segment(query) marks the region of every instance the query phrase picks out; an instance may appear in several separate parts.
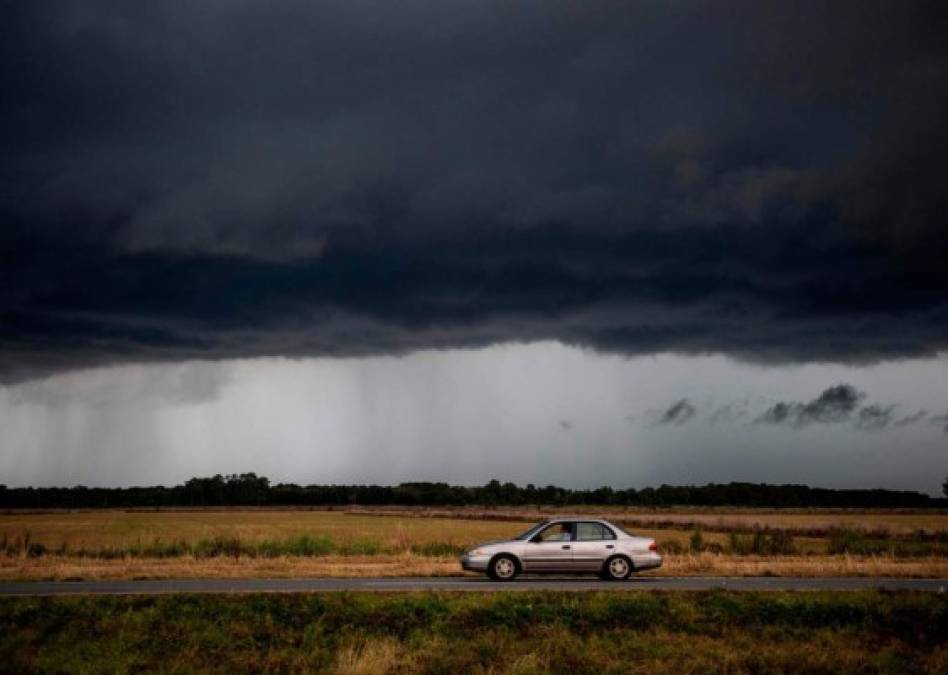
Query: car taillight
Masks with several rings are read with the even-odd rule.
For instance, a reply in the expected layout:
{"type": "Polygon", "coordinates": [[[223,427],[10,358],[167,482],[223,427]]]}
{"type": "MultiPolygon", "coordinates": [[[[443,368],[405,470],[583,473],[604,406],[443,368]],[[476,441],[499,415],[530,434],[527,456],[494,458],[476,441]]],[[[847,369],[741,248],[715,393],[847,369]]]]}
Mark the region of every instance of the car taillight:
{"type": "Polygon", "coordinates": [[[658,547],[657,543],[653,542],[648,546],[649,550],[654,552],[658,552],[658,547]]]}

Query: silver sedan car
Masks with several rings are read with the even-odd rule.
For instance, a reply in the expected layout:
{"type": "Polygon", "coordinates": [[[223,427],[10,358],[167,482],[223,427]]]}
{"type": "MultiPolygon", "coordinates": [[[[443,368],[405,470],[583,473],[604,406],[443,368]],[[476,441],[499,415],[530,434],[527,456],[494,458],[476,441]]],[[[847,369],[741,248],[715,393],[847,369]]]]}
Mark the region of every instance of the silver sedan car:
{"type": "Polygon", "coordinates": [[[482,544],[465,553],[460,560],[463,570],[483,572],[493,579],[503,581],[513,580],[519,573],[594,573],[607,580],[623,580],[634,572],[659,567],[663,561],[654,539],[634,536],[606,520],[574,518],[556,518],[539,523],[513,539],[482,544]]]}

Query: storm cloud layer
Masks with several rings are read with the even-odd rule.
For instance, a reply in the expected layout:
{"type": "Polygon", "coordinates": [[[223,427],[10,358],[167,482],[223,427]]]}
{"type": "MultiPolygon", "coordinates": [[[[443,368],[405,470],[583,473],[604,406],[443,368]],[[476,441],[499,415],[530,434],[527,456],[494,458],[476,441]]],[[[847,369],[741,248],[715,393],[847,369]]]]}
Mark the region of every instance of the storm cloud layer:
{"type": "Polygon", "coordinates": [[[719,352],[750,360],[863,362],[931,355],[948,348],[947,164],[948,44],[943,2],[742,3],[408,2],[55,2],[4,3],[0,38],[0,380],[11,381],[76,367],[130,362],[274,355],[357,355],[548,340],[626,354],[719,352]]]}

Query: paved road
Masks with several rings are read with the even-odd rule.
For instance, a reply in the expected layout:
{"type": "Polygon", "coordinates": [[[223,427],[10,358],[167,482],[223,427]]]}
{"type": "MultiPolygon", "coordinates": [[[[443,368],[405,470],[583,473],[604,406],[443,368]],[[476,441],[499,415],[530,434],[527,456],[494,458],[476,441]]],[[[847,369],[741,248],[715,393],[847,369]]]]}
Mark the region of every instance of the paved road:
{"type": "Polygon", "coordinates": [[[155,580],[52,582],[0,582],[0,596],[17,596],[98,594],[113,595],[183,593],[284,593],[362,591],[388,592],[399,591],[467,591],[482,592],[540,590],[574,591],[579,590],[649,591],[726,589],[739,591],[816,590],[851,591],[876,588],[941,592],[948,590],[948,579],[844,578],[746,577],[649,577],[645,576],[622,582],[607,582],[586,578],[523,578],[513,582],[493,582],[483,578],[460,577],[255,579],[155,580]]]}

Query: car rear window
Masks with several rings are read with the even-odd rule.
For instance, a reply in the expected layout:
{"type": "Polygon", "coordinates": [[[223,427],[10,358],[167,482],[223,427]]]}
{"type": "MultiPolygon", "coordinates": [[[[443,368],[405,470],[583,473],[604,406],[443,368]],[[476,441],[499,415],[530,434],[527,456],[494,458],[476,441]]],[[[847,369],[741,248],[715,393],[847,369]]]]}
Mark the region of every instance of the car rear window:
{"type": "Polygon", "coordinates": [[[614,523],[610,522],[610,527],[627,536],[635,536],[634,534],[614,523]]]}
{"type": "Polygon", "coordinates": [[[599,523],[593,522],[579,522],[577,525],[577,541],[587,541],[610,540],[616,538],[612,531],[599,523]]]}

